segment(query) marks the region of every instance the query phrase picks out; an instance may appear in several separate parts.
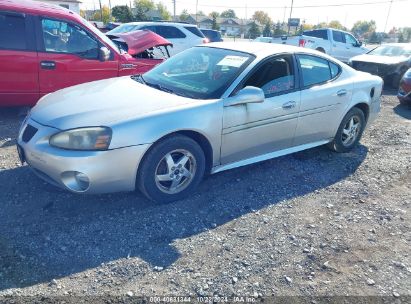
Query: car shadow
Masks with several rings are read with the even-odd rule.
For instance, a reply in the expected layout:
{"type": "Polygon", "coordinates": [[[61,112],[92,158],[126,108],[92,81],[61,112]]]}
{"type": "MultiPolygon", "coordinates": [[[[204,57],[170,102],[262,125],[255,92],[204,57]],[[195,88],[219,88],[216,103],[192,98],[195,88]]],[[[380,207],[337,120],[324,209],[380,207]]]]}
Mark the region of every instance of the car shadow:
{"type": "MultiPolygon", "coordinates": [[[[360,145],[351,152],[344,154],[334,153],[323,147],[316,148],[209,176],[201,183],[199,188],[190,198],[165,205],[156,205],[148,201],[139,193],[124,193],[88,196],[72,194],[49,185],[34,176],[30,169],[26,166],[0,171],[0,275],[0,290],[29,286],[85,271],[113,261],[135,257],[141,259],[152,267],[159,266],[167,268],[177,261],[181,255],[177,247],[178,240],[188,238],[227,224],[247,214],[279,203],[285,200],[303,196],[334,184],[352,175],[367,156],[368,151],[365,146],[360,145]]],[[[137,267],[133,270],[128,269],[123,271],[142,271],[137,267]]]]}
{"type": "Polygon", "coordinates": [[[393,108],[395,109],[393,109],[396,114],[406,119],[411,120],[411,105],[407,105],[399,104],[398,105],[393,108]]]}

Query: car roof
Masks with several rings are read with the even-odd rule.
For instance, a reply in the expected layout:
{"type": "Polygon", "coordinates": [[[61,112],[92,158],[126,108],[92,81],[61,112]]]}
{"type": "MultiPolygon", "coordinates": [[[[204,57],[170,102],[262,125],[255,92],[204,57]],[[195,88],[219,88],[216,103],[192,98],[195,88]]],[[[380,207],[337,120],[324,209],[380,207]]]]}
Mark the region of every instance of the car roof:
{"type": "Polygon", "coordinates": [[[329,56],[314,50],[293,46],[282,44],[275,44],[260,42],[256,42],[216,42],[200,45],[200,47],[211,47],[232,50],[256,55],[258,57],[265,57],[271,54],[288,53],[299,53],[320,54],[323,56],[328,58],[329,56]]]}
{"type": "Polygon", "coordinates": [[[60,6],[42,2],[27,0],[0,0],[0,8],[4,9],[8,9],[25,13],[37,14],[41,13],[58,14],[63,14],[65,15],[70,14],[74,14],[73,12],[65,8],[60,6]]]}
{"type": "Polygon", "coordinates": [[[163,21],[139,21],[135,22],[131,22],[120,24],[123,25],[144,25],[148,24],[155,25],[165,25],[180,26],[184,26],[184,27],[188,26],[192,27],[196,27],[196,25],[188,23],[173,22],[163,21]]]}

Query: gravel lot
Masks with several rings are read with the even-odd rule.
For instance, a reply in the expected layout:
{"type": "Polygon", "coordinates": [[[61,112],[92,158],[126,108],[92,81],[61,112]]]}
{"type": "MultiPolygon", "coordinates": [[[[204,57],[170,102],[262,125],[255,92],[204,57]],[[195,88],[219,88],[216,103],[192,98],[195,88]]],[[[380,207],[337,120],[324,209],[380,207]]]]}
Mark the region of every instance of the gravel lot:
{"type": "Polygon", "coordinates": [[[380,295],[411,300],[411,149],[411,108],[401,107],[392,92],[384,92],[381,116],[365,133],[361,144],[352,153],[338,154],[321,147],[211,176],[206,179],[191,198],[164,206],[153,205],[137,192],[95,196],[74,195],[46,184],[33,175],[28,167],[19,165],[15,144],[18,127],[17,111],[13,109],[0,109],[0,303],[3,296],[36,295],[52,296],[65,295],[119,295],[128,298],[133,295],[188,295],[253,296],[290,295],[311,296],[380,295]]]}

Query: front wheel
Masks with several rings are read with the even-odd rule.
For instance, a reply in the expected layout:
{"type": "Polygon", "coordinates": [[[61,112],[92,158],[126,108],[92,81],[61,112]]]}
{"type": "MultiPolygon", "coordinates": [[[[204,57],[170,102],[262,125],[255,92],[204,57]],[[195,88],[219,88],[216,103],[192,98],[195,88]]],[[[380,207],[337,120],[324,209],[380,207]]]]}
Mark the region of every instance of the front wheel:
{"type": "Polygon", "coordinates": [[[354,107],[346,114],[341,123],[338,129],[334,139],[329,145],[331,149],[337,152],[343,153],[344,152],[348,152],[354,148],[361,138],[363,131],[365,127],[365,117],[363,111],[358,108],[354,107]]]}
{"type": "Polygon", "coordinates": [[[176,135],[162,140],[154,145],[149,151],[142,161],[137,177],[137,187],[151,200],[160,203],[165,203],[181,199],[191,194],[202,179],[205,171],[205,158],[203,150],[195,141],[188,137],[181,135],[176,135]]]}

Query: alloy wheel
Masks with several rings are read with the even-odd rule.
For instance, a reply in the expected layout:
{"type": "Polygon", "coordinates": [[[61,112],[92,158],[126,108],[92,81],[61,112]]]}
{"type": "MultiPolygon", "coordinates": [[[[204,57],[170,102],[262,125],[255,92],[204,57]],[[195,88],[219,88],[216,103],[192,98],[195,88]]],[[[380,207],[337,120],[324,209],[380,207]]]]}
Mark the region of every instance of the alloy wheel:
{"type": "Polygon", "coordinates": [[[167,194],[175,194],[180,192],[187,188],[192,181],[196,173],[197,167],[196,160],[193,155],[189,151],[182,149],[174,150],[168,153],[161,159],[156,168],[155,175],[155,182],[158,189],[167,194]]]}

